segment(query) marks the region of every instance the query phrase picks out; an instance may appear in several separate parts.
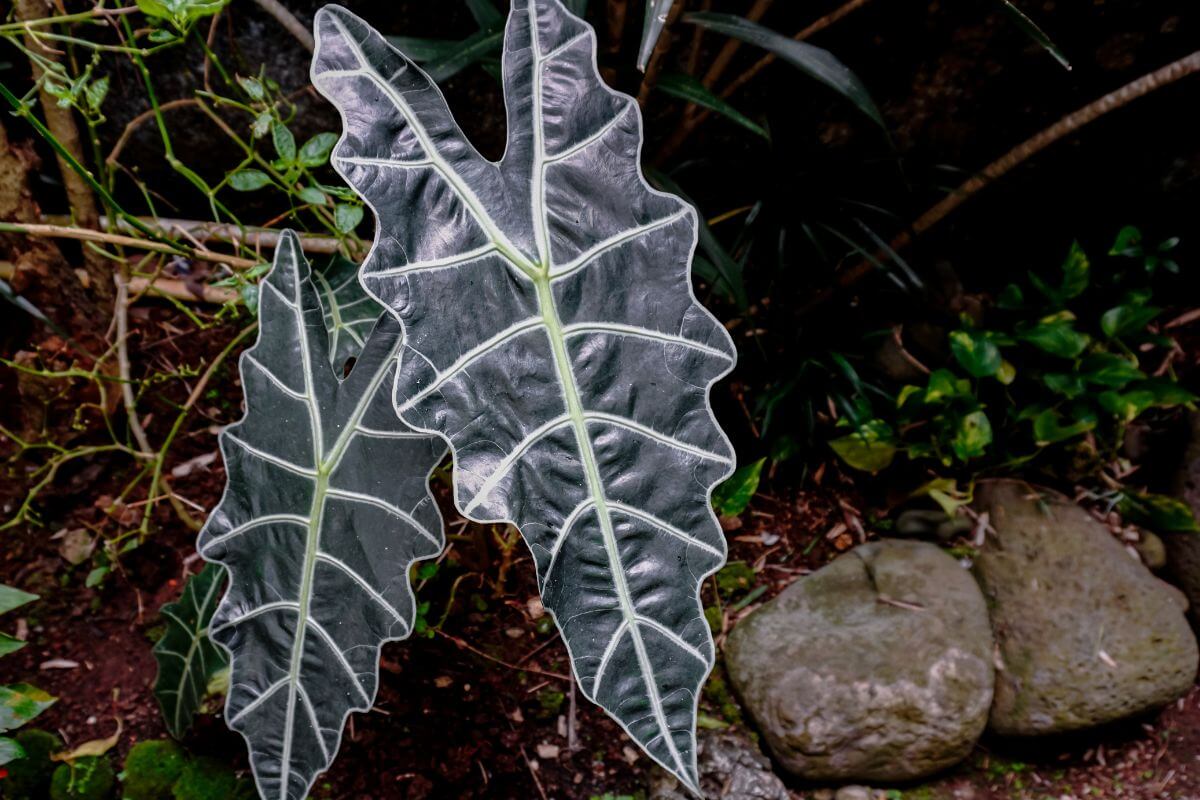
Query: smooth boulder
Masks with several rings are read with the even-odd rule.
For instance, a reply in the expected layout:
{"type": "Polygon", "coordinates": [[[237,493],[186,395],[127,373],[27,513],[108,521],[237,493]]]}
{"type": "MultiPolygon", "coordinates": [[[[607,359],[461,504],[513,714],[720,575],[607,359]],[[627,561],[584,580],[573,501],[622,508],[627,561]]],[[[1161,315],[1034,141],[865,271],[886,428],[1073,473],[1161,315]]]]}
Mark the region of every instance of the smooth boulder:
{"type": "Polygon", "coordinates": [[[1169,703],[1190,689],[1197,673],[1197,643],[1186,621],[1178,592],[1152,575],[1087,511],[1065,498],[1012,480],[982,483],[976,490],[976,510],[987,513],[991,527],[973,568],[987,599],[999,652],[990,728],[1000,735],[1040,735],[1081,729],[1120,719],[1169,703]]]}
{"type": "Polygon", "coordinates": [[[917,541],[885,540],[863,545],[795,584],[734,627],[725,646],[726,665],[733,685],[778,763],[793,773],[812,780],[898,781],[926,776],[958,762],[967,755],[986,724],[993,689],[992,640],[983,597],[968,572],[937,546],[917,541]]]}

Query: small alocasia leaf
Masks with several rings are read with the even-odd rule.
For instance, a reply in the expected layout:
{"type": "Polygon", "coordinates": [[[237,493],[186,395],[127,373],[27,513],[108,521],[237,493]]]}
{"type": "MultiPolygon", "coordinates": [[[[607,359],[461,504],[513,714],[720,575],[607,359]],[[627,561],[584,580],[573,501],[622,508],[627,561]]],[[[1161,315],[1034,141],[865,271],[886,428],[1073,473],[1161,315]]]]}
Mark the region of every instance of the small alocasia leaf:
{"type": "Polygon", "coordinates": [[[313,83],[340,108],[346,130],[331,163],[372,208],[380,227],[362,273],[363,283],[406,327],[396,387],[397,410],[409,425],[447,437],[454,452],[455,503],[470,519],[516,524],[533,553],[544,603],[561,627],[582,692],[609,712],[656,761],[696,788],[696,701],[714,660],[714,644],[699,601],[699,584],[725,560],[725,542],[708,500],[713,487],[732,470],[732,448],[712,417],[708,388],[733,367],[734,349],[726,330],[695,301],[689,277],[698,219],[689,204],[648,187],[637,162],[642,139],[638,104],[604,85],[596,69],[594,32],[555,0],[514,0],[507,24],[502,81],[510,114],[506,155],[499,163],[486,160],[468,143],[431,78],[357,17],[334,5],[317,13],[313,83]]]}
{"type": "Polygon", "coordinates": [[[259,295],[259,339],[240,359],[247,410],[244,418],[221,433],[221,448],[228,476],[225,493],[199,536],[200,555],[229,569],[229,588],[212,620],[209,635],[231,653],[230,684],[226,706],[227,723],[248,740],[251,766],[262,796],[271,800],[300,800],[335,756],[347,714],[371,707],[378,685],[378,649],[386,641],[407,636],[412,628],[415,604],[407,573],[414,561],[439,554],[444,542],[440,515],[428,488],[428,475],[446,452],[439,438],[411,431],[395,415],[390,395],[402,338],[401,325],[388,314],[380,318],[345,379],[333,366],[325,312],[297,238],[289,232],[283,235],[259,295]]]}
{"type": "Polygon", "coordinates": [[[329,336],[329,349],[330,363],[336,373],[340,374],[348,359],[358,355],[376,323],[384,312],[383,306],[363,291],[358,281],[358,264],[336,253],[322,270],[313,272],[324,312],[325,325],[329,336]]]}
{"type": "Polygon", "coordinates": [[[166,624],[165,632],[153,649],[158,668],[154,689],[167,729],[173,737],[181,738],[191,726],[195,714],[204,700],[209,679],[229,665],[226,656],[209,638],[208,627],[217,606],[225,576],[225,570],[217,564],[207,564],[201,571],[188,579],[179,600],[164,605],[159,611],[166,624]]]}

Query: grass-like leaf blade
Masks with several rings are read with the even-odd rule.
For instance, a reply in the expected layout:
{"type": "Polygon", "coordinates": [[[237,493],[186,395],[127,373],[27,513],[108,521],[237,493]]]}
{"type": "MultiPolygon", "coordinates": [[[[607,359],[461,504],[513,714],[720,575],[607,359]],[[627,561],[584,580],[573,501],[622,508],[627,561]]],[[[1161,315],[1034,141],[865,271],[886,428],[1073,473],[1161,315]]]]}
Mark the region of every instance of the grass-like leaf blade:
{"type": "Polygon", "coordinates": [[[831,53],[821,48],[780,34],[766,27],[736,15],[712,12],[696,12],[685,15],[684,20],[704,28],[736,38],[767,50],[846,98],[860,111],[883,128],[885,122],[864,84],[851,70],[831,53]]]}

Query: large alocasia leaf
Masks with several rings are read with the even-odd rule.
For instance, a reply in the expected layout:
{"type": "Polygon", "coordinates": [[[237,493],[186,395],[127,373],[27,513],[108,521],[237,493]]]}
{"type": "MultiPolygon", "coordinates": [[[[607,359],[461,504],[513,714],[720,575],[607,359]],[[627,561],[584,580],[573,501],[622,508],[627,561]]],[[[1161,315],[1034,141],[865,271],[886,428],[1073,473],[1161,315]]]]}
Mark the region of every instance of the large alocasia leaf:
{"type": "Polygon", "coordinates": [[[379,646],[385,641],[409,635],[415,605],[407,573],[414,560],[438,554],[443,544],[441,518],[427,487],[428,474],[446,451],[438,437],[414,433],[395,416],[390,391],[402,337],[401,324],[386,314],[372,331],[346,379],[331,366],[331,348],[319,296],[295,236],[285,236],[259,294],[260,338],[241,358],[241,373],[247,408],[244,418],[224,431],[220,440],[228,477],[225,493],[199,536],[200,554],[230,570],[230,586],[211,623],[210,636],[232,653],[231,676],[226,711],[229,724],[246,738],[259,791],[267,800],[303,798],[316,775],[332,763],[347,714],[371,707],[377,687],[379,646]]]}
{"type": "Polygon", "coordinates": [[[190,726],[207,693],[210,681],[229,665],[226,657],[209,638],[208,627],[217,606],[220,588],[224,582],[225,572],[218,564],[207,564],[199,573],[189,578],[178,601],[165,604],[159,612],[165,621],[165,632],[152,650],[158,665],[154,690],[168,730],[174,737],[181,738],[190,726]]]}
{"type": "Polygon", "coordinates": [[[333,163],[374,210],[380,227],[362,274],[363,284],[404,322],[406,339],[396,383],[397,410],[412,427],[443,434],[455,453],[455,502],[473,520],[514,522],[534,554],[544,601],[561,627],[582,690],[612,714],[653,758],[696,787],[694,723],[698,693],[714,660],[714,647],[698,599],[698,583],[722,563],[726,546],[709,504],[710,489],[732,469],[732,449],[716,424],[707,399],[710,385],[732,367],[735,352],[726,331],[696,302],[688,277],[698,221],[691,206],[647,186],[639,169],[640,115],[633,99],[607,89],[596,72],[593,31],[554,0],[514,0],[506,31],[503,73],[509,119],[506,156],[498,164],[486,160],[467,142],[430,79],[357,17],[332,5],[318,14],[313,83],[340,108],[346,129],[333,163]]]}

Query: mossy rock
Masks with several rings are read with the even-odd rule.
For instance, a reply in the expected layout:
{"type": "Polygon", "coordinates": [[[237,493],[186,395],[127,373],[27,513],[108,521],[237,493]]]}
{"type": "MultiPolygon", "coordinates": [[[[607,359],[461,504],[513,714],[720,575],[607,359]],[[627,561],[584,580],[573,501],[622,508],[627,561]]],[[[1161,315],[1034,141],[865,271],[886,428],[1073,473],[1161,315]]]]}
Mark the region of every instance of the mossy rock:
{"type": "Polygon", "coordinates": [[[8,800],[41,800],[46,794],[55,768],[50,756],[64,747],[60,738],[54,734],[40,729],[27,729],[19,732],[14,737],[25,752],[25,756],[6,765],[8,775],[0,784],[0,796],[8,800]]]}
{"type": "Polygon", "coordinates": [[[1113,537],[1107,527],[1066,497],[1014,481],[981,481],[975,491],[975,509],[989,514],[990,531],[973,567],[987,600],[1003,669],[997,671],[995,696],[988,727],[1004,736],[1038,736],[1084,729],[1130,717],[1171,703],[1192,689],[1200,662],[1200,651],[1186,620],[1180,593],[1154,576],[1113,537]]]}
{"type": "Polygon", "coordinates": [[[187,763],[187,755],[180,746],[173,741],[164,739],[139,742],[131,748],[126,758],[122,778],[124,800],[171,800],[173,786],[180,778],[187,763]]]}
{"type": "Polygon", "coordinates": [[[249,782],[239,779],[231,768],[222,762],[212,758],[202,757],[187,762],[172,790],[174,800],[249,800],[254,797],[253,787],[249,782]]]}
{"type": "Polygon", "coordinates": [[[51,800],[108,800],[112,795],[116,781],[113,767],[106,756],[78,758],[74,763],[63,763],[56,768],[52,776],[49,796],[51,800]]]}

